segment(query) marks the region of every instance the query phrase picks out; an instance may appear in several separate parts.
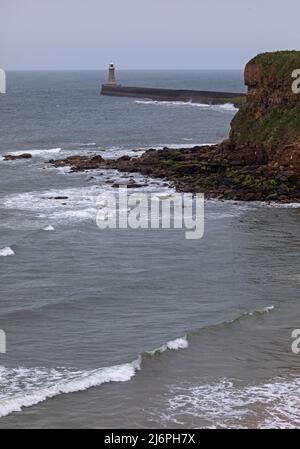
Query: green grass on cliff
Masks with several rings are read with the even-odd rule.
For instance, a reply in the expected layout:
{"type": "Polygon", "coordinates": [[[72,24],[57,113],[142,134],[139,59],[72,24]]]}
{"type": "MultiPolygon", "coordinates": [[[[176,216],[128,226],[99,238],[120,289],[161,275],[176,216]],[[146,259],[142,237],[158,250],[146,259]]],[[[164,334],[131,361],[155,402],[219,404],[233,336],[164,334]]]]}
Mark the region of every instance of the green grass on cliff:
{"type": "Polygon", "coordinates": [[[291,78],[292,72],[296,69],[300,69],[300,51],[278,51],[276,52],[262,53],[250,60],[248,64],[260,64],[263,68],[265,70],[269,72],[276,73],[278,78],[287,76],[291,78]]]}
{"type": "Polygon", "coordinates": [[[242,108],[236,116],[233,121],[235,131],[235,135],[234,139],[236,144],[262,144],[271,146],[291,143],[300,136],[300,105],[298,105],[291,109],[283,111],[281,110],[271,110],[269,113],[258,119],[255,116],[253,112],[248,111],[246,107],[242,108]]]}
{"type": "Polygon", "coordinates": [[[260,54],[251,60],[247,65],[257,65],[261,66],[261,85],[258,85],[258,92],[261,97],[261,105],[258,97],[255,102],[246,102],[232,121],[232,131],[231,136],[235,144],[241,145],[254,144],[254,145],[261,144],[265,146],[278,146],[292,143],[296,139],[300,137],[300,94],[298,95],[299,102],[292,101],[292,72],[296,69],[300,69],[300,51],[281,51],[277,52],[260,54]],[[268,97],[274,95],[272,100],[269,104],[268,97]],[[267,80],[267,86],[263,81],[264,75],[267,80]],[[282,89],[277,87],[282,84],[282,89]],[[274,97],[278,100],[276,103],[274,97]],[[289,99],[290,94],[291,102],[289,99]]]}

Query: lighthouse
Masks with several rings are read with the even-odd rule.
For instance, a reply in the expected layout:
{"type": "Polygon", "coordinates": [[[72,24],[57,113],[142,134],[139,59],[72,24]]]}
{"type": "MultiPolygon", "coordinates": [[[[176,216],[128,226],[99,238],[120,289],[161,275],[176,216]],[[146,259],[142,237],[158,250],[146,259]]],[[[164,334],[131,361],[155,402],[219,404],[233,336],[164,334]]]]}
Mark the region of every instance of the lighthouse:
{"type": "Polygon", "coordinates": [[[106,84],[106,85],[111,86],[117,86],[115,75],[115,68],[113,63],[112,62],[109,66],[109,69],[108,80],[106,84]]]}

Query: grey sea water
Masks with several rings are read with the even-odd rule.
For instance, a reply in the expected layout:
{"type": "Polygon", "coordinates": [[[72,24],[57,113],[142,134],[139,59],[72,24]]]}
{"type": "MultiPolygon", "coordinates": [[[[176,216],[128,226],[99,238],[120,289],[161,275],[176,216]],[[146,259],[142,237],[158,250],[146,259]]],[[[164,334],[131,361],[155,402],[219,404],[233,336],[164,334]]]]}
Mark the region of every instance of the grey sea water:
{"type": "MultiPolygon", "coordinates": [[[[126,427],[300,427],[300,355],[291,353],[292,331],[300,327],[299,293],[300,281],[299,243],[300,208],[251,203],[208,201],[205,207],[205,234],[201,240],[188,241],[181,230],[101,230],[96,226],[97,198],[100,193],[111,189],[111,183],[125,174],[101,171],[76,174],[50,166],[49,159],[75,154],[96,153],[106,157],[116,157],[123,154],[139,155],[145,148],[167,146],[176,147],[218,142],[227,136],[235,111],[229,104],[225,107],[156,102],[99,96],[99,89],[106,76],[106,72],[8,72],[8,93],[0,98],[0,154],[31,152],[32,160],[7,162],[0,157],[0,327],[7,335],[7,354],[0,354],[0,428],[65,427],[75,428],[126,427]]],[[[119,71],[118,76],[121,84],[234,91],[244,90],[241,71],[119,71]]],[[[173,191],[160,180],[143,179],[147,184],[146,191],[173,191]]]]}

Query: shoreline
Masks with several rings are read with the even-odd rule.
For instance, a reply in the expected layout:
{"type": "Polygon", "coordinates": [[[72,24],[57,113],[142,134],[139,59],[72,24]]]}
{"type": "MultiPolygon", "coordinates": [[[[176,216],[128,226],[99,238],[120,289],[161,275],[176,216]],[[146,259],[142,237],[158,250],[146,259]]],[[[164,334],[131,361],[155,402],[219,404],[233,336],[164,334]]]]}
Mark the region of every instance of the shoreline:
{"type": "Polygon", "coordinates": [[[101,169],[115,169],[121,172],[138,173],[156,178],[172,183],[176,190],[180,192],[199,193],[204,193],[207,199],[216,199],[240,201],[255,201],[276,202],[281,204],[300,203],[300,189],[291,183],[278,180],[272,176],[265,176],[261,166],[241,167],[224,164],[221,160],[218,164],[215,160],[215,153],[224,150],[223,144],[207,145],[184,148],[172,149],[166,147],[162,149],[148,149],[140,156],[122,156],[117,159],[105,159],[98,154],[86,156],[82,155],[76,155],[61,159],[52,159],[48,162],[56,168],[70,166],[70,172],[80,172],[101,169]],[[213,155],[213,161],[209,160],[213,155]]]}

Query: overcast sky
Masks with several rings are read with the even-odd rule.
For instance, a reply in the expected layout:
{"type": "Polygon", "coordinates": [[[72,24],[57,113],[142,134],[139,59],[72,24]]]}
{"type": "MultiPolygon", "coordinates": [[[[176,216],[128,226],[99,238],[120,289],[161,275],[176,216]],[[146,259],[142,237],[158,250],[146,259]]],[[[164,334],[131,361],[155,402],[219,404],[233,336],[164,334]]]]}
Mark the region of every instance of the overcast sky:
{"type": "Polygon", "coordinates": [[[88,0],[0,0],[0,67],[7,69],[97,69],[106,68],[110,61],[114,61],[117,67],[125,69],[149,68],[160,69],[242,68],[247,60],[259,52],[281,49],[300,49],[300,0],[88,0]]]}

